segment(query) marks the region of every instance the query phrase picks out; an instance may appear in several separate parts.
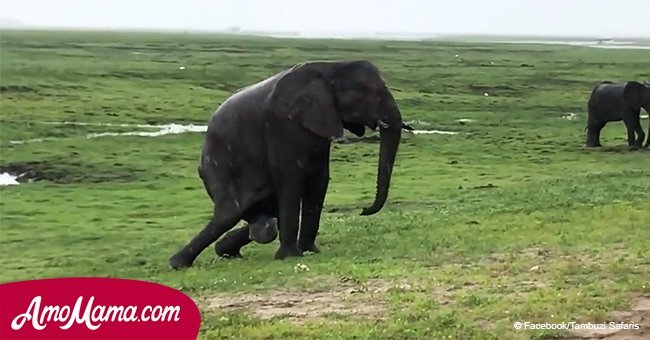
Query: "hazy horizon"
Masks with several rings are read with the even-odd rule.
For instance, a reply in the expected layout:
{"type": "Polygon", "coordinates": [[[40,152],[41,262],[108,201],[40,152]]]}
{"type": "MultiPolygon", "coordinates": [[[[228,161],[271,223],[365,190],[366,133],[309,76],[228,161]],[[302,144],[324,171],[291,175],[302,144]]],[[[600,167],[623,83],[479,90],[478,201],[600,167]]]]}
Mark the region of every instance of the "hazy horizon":
{"type": "Polygon", "coordinates": [[[571,1],[555,0],[537,1],[493,0],[489,2],[477,0],[438,1],[412,0],[391,1],[349,0],[312,1],[286,0],[265,1],[261,0],[219,1],[191,0],[115,0],[111,1],[93,0],[0,0],[0,21],[3,27],[57,29],[90,29],[176,31],[223,31],[229,29],[250,32],[299,32],[303,36],[344,36],[385,34],[390,35],[484,35],[594,37],[620,38],[625,37],[650,38],[650,25],[643,25],[650,10],[650,1],[636,0],[618,0],[615,7],[599,5],[605,1],[575,0],[571,1]]]}

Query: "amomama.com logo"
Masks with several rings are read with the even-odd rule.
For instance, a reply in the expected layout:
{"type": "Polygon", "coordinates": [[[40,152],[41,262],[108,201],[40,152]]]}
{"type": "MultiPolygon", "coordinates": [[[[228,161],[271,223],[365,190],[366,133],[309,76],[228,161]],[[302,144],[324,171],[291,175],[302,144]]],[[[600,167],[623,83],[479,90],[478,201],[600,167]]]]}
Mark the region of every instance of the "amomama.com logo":
{"type": "Polygon", "coordinates": [[[10,325],[13,330],[20,330],[26,323],[30,321],[33,328],[37,330],[43,330],[51,322],[64,324],[59,327],[65,330],[73,326],[73,324],[80,324],[84,325],[91,330],[96,330],[105,322],[138,322],[142,321],[163,322],[179,322],[180,306],[146,306],[139,312],[137,306],[94,305],[94,296],[90,297],[82,311],[83,296],[78,297],[72,309],[69,305],[59,306],[41,306],[42,296],[36,296],[32,300],[25,312],[15,317],[10,325]]]}
{"type": "Polygon", "coordinates": [[[193,300],[184,293],[171,287],[145,281],[109,278],[80,277],[22,281],[0,284],[0,339],[32,339],[37,338],[60,339],[144,339],[196,339],[200,327],[201,317],[197,306],[193,300]]]}

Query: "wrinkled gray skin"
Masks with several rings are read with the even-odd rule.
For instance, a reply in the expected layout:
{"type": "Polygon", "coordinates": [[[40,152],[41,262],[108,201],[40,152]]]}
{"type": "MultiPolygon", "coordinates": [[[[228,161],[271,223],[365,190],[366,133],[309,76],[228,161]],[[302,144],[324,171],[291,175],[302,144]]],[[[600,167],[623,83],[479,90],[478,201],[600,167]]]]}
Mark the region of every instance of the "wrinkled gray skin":
{"type": "Polygon", "coordinates": [[[302,255],[304,251],[320,252],[315,243],[319,227],[319,222],[329,180],[329,161],[331,140],[342,136],[344,128],[359,136],[365,135],[365,127],[380,131],[380,140],[376,194],[373,205],[364,209],[361,215],[371,215],[380,211],[387,199],[392,171],[400,140],[403,124],[400,111],[378,70],[371,62],[361,60],[345,62],[317,62],[300,64],[235,93],[222,104],[211,117],[204,143],[198,172],[214,205],[213,216],[207,225],[169,260],[169,265],[176,269],[190,267],[201,252],[241,220],[245,220],[249,224],[229,233],[214,246],[219,256],[240,256],[239,249],[253,240],[263,243],[272,241],[275,237],[273,230],[279,229],[280,246],[275,255],[276,259],[302,255]]]}
{"type": "MultiPolygon", "coordinates": [[[[627,130],[627,138],[630,149],[640,148],[643,144],[645,134],[640,123],[640,109],[644,108],[645,111],[650,113],[650,86],[635,81],[631,81],[624,84],[618,84],[606,81],[598,85],[593,89],[588,102],[588,120],[586,128],[587,132],[586,147],[598,147],[602,146],[600,142],[600,132],[608,122],[624,120],[623,121],[627,130]]],[[[650,135],[644,146],[648,146],[650,142],[650,135]]],[[[650,124],[648,129],[650,132],[650,124]]]]}

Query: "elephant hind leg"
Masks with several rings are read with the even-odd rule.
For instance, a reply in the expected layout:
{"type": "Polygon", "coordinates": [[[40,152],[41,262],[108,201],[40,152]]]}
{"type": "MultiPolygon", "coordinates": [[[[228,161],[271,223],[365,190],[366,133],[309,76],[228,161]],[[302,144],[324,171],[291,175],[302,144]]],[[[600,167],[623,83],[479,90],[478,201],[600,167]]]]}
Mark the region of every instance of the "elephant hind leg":
{"type": "MultiPolygon", "coordinates": [[[[632,120],[636,134],[635,146],[640,147],[638,148],[642,147],[646,136],[645,132],[643,130],[640,119],[640,109],[635,112],[636,114],[632,120]]],[[[650,128],[648,132],[650,135],[650,128]]]]}
{"type": "Polygon", "coordinates": [[[628,145],[630,149],[636,149],[642,146],[643,142],[645,138],[645,134],[641,126],[640,121],[639,111],[631,112],[624,115],[624,122],[627,132],[627,137],[628,145]]]}
{"type": "Polygon", "coordinates": [[[249,226],[248,224],[243,227],[234,230],[229,232],[223,236],[220,240],[215,243],[215,250],[216,254],[220,257],[229,258],[237,258],[242,256],[240,252],[241,248],[242,248],[251,242],[249,235],[249,226]]]}
{"type": "Polygon", "coordinates": [[[637,138],[635,142],[635,145],[639,147],[642,147],[645,139],[645,134],[641,126],[640,122],[636,124],[636,126],[635,130],[637,135],[637,138]]]}
{"type": "Polygon", "coordinates": [[[169,262],[169,266],[174,269],[178,269],[191,267],[194,261],[202,251],[226,232],[234,227],[240,221],[241,217],[237,210],[230,206],[226,206],[218,210],[220,211],[215,210],[211,219],[203,229],[186,245],[170,258],[169,262]]]}
{"type": "Polygon", "coordinates": [[[587,136],[586,147],[601,147],[602,145],[600,142],[600,135],[601,131],[605,126],[607,122],[589,122],[587,129],[587,136]]]}
{"type": "Polygon", "coordinates": [[[224,235],[222,239],[215,244],[215,251],[218,256],[223,257],[241,257],[240,250],[253,241],[264,244],[274,241],[278,237],[277,208],[277,200],[273,195],[261,200],[254,204],[243,214],[243,218],[248,224],[224,235]]]}

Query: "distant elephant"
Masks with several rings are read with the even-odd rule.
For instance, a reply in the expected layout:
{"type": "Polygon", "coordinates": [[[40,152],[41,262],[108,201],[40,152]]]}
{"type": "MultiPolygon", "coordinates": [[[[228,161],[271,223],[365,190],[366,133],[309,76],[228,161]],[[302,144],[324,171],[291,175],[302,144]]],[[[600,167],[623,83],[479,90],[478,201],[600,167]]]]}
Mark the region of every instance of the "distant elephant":
{"type": "Polygon", "coordinates": [[[249,224],[230,233],[214,247],[220,256],[238,256],[240,248],[253,240],[264,244],[274,240],[273,228],[279,229],[280,246],[275,255],[276,259],[303,255],[304,251],[320,252],[315,243],[324,201],[329,181],[329,162],[331,141],[342,136],[345,128],[358,136],[364,136],[366,126],[374,130],[379,128],[380,140],[376,193],[374,203],[362,211],[360,215],[372,215],[381,210],[388,196],[392,171],[401,137],[401,128],[409,128],[403,123],[399,108],[375,65],[365,60],[338,62],[311,62],[296,65],[267,79],[238,91],[219,106],[210,119],[202,150],[198,172],[206,190],[214,204],[213,216],[207,225],[187,244],[169,259],[169,266],[175,269],[190,267],[203,250],[243,219],[249,224]]]}
{"type": "MultiPolygon", "coordinates": [[[[592,90],[588,103],[588,120],[586,128],[587,132],[586,147],[598,147],[602,146],[600,142],[600,133],[604,126],[609,122],[623,120],[627,130],[628,144],[631,149],[635,149],[641,147],[645,138],[645,134],[640,123],[640,109],[644,108],[645,111],[650,113],[650,88],[647,84],[643,84],[636,81],[630,81],[624,84],[618,84],[607,81],[603,81],[592,90]]],[[[647,147],[650,143],[650,134],[644,146],[647,147]]],[[[648,129],[650,132],[650,123],[648,129]]]]}

